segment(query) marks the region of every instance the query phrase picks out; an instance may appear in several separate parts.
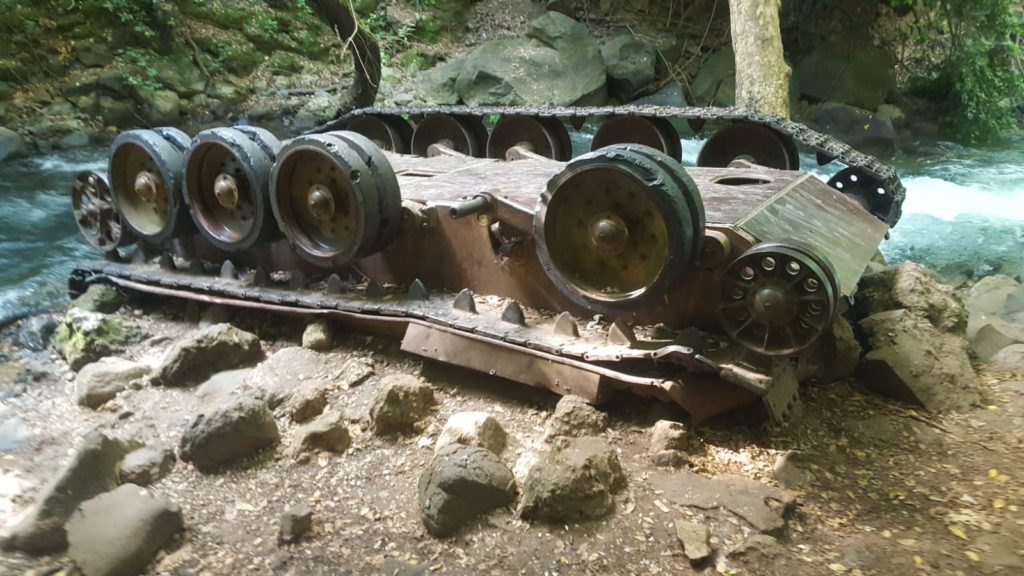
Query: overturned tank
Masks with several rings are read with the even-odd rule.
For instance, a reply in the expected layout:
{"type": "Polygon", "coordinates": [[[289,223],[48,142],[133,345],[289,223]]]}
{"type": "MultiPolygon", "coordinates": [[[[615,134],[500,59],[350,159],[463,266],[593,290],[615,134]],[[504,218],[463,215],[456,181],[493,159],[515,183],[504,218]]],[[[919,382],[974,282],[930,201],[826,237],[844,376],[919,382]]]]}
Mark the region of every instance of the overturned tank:
{"type": "Polygon", "coordinates": [[[208,129],[192,136],[173,128],[126,131],[114,139],[108,169],[79,173],[72,187],[72,209],[83,235],[106,258],[78,265],[69,278],[73,294],[101,282],[124,290],[285,314],[325,317],[355,329],[394,335],[413,354],[602,403],[620,389],[678,404],[697,421],[759,402],[769,419],[784,419],[798,397],[798,364],[848,304],[863,271],[891,226],[897,224],[905,191],[891,167],[793,121],[734,109],[629,106],[576,108],[455,107],[359,109],[341,113],[333,122],[283,142],[266,130],[245,126],[208,129]],[[683,166],[677,125],[708,134],[695,166],[683,166]],[[827,184],[800,169],[800,149],[814,153],[820,164],[837,162],[843,167],[827,184]],[[570,129],[593,126],[592,150],[574,157],[570,129]]]}

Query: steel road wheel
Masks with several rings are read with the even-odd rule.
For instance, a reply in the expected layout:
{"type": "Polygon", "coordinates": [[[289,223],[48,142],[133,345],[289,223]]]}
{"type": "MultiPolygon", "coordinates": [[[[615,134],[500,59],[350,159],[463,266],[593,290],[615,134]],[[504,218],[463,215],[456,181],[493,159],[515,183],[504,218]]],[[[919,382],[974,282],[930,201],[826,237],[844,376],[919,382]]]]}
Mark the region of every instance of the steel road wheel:
{"type": "Polygon", "coordinates": [[[298,137],[287,142],[279,154],[271,175],[271,206],[279,226],[300,256],[315,264],[325,267],[342,267],[367,254],[376,239],[380,220],[377,194],[370,168],[346,142],[323,134],[298,137]]]}
{"type": "Polygon", "coordinates": [[[735,160],[743,160],[766,167],[782,170],[798,170],[800,159],[793,139],[770,128],[754,124],[737,123],[717,131],[705,143],[698,156],[697,165],[703,167],[726,167],[735,160]]]}
{"type": "Polygon", "coordinates": [[[184,148],[180,146],[183,133],[175,129],[158,129],[154,130],[132,130],[121,133],[114,140],[109,166],[111,196],[123,222],[140,238],[157,244],[191,232],[193,228],[182,198],[182,184],[184,168],[184,148]]]}
{"type": "Polygon", "coordinates": [[[504,160],[509,149],[520,146],[535,154],[559,161],[568,161],[572,155],[571,141],[567,129],[560,121],[554,118],[538,118],[527,116],[503,116],[494,126],[487,141],[487,157],[504,160]]]}
{"type": "Polygon", "coordinates": [[[89,170],[76,175],[71,192],[73,213],[80,231],[90,245],[106,252],[114,251],[118,248],[133,243],[135,239],[131,232],[122,225],[119,214],[113,204],[110,192],[108,178],[105,171],[89,170]]]}
{"type": "Polygon", "coordinates": [[[592,142],[591,150],[595,150],[616,144],[638,144],[650,147],[660,151],[677,161],[681,159],[681,143],[678,134],[667,119],[653,117],[631,116],[617,116],[606,119],[599,127],[592,142]]]}
{"type": "Polygon", "coordinates": [[[327,134],[347,143],[369,167],[375,188],[378,204],[379,223],[377,237],[369,248],[369,253],[374,253],[391,245],[397,237],[401,227],[402,209],[402,198],[397,177],[387,157],[372,141],[360,134],[349,131],[338,131],[327,134]]]}
{"type": "Polygon", "coordinates": [[[485,150],[485,143],[487,139],[487,132],[479,118],[466,116],[455,116],[443,114],[435,114],[426,117],[416,125],[412,138],[412,154],[419,156],[427,156],[429,148],[432,144],[440,144],[465,155],[476,157],[483,157],[485,150]]]}
{"type": "Polygon", "coordinates": [[[808,347],[830,326],[836,311],[840,290],[832,265],[812,248],[795,242],[772,242],[757,245],[743,254],[730,265],[724,275],[718,316],[722,329],[736,341],[754,351],[769,355],[789,355],[808,347]]]}
{"type": "Polygon", "coordinates": [[[554,284],[574,302],[597,312],[613,314],[632,310],[664,295],[693,262],[697,255],[694,239],[693,220],[686,197],[669,174],[649,158],[619,146],[612,146],[578,157],[549,181],[534,220],[538,254],[545,269],[554,284]]]}
{"type": "Polygon", "coordinates": [[[269,173],[281,143],[269,133],[255,132],[247,133],[235,128],[215,128],[198,133],[187,154],[185,174],[185,199],[194,222],[200,231],[214,246],[229,251],[246,250],[258,242],[272,238],[276,230],[269,204],[269,173]]]}
{"type": "Polygon", "coordinates": [[[409,154],[413,133],[413,129],[407,121],[399,116],[387,115],[366,115],[353,118],[343,126],[343,130],[359,133],[367,138],[381,149],[401,154],[409,154]]]}

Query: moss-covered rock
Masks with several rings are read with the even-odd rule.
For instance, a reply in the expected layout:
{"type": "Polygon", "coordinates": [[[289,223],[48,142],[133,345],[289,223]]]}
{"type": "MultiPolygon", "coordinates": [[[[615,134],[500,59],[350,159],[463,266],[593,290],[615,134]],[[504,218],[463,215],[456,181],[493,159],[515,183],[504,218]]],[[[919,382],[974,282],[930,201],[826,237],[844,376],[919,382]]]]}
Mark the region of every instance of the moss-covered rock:
{"type": "Polygon", "coordinates": [[[105,315],[76,308],[71,308],[62,320],[55,333],[54,342],[56,349],[64,358],[72,369],[77,371],[85,365],[122,350],[138,333],[137,329],[118,317],[105,315]]]}
{"type": "Polygon", "coordinates": [[[122,306],[125,300],[124,296],[116,289],[110,286],[102,284],[93,284],[82,294],[71,303],[71,306],[86,311],[107,314],[115,312],[122,306]]]}

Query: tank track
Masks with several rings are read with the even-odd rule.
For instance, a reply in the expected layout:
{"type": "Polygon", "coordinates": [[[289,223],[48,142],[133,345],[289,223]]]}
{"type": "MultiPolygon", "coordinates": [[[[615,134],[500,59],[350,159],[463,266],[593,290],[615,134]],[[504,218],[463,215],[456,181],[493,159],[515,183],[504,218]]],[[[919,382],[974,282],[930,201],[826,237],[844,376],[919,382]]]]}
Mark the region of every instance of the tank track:
{"type": "Polygon", "coordinates": [[[624,105],[620,106],[580,107],[429,106],[421,107],[369,107],[340,112],[334,119],[307,132],[308,134],[327,132],[340,129],[351,119],[361,116],[387,115],[398,116],[421,116],[435,114],[466,116],[516,115],[553,118],[633,116],[686,120],[698,132],[706,122],[747,123],[767,127],[792,138],[796,142],[814,151],[821,165],[837,160],[847,168],[865,172],[877,180],[888,192],[890,200],[884,208],[872,212],[890,227],[894,227],[901,218],[906,191],[892,167],[872,156],[859,152],[850,146],[830,136],[818,132],[800,123],[772,115],[735,108],[691,107],[676,107],[645,105],[624,105]]]}

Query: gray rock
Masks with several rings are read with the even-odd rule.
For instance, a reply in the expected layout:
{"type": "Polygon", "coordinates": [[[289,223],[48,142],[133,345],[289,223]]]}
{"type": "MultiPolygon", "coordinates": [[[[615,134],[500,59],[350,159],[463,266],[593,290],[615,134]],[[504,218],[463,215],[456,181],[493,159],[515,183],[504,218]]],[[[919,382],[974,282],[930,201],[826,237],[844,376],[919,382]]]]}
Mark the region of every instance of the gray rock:
{"type": "Polygon", "coordinates": [[[623,102],[631,100],[643,89],[655,80],[656,76],[657,53],[655,47],[641,39],[630,34],[624,34],[611,39],[600,50],[606,69],[609,94],[623,102]]]}
{"type": "Polygon", "coordinates": [[[802,94],[818,101],[834,101],[868,110],[876,110],[896,88],[894,69],[895,59],[886,51],[875,47],[861,38],[844,37],[824,44],[815,49],[795,67],[794,76],[802,94]]]}
{"type": "Polygon", "coordinates": [[[890,156],[896,152],[896,133],[891,121],[877,116],[869,111],[849,105],[835,102],[827,102],[808,108],[800,120],[813,129],[836,137],[859,151],[880,156],[890,156]]]}
{"type": "Polygon", "coordinates": [[[815,480],[816,476],[814,471],[819,465],[822,459],[816,455],[794,450],[789,450],[778,457],[773,466],[773,476],[780,486],[789,489],[798,489],[815,480]]]}
{"type": "Polygon", "coordinates": [[[192,462],[200,472],[210,472],[253,454],[258,451],[276,444],[280,438],[277,424],[265,402],[244,398],[215,410],[209,414],[200,414],[192,422],[182,436],[178,452],[183,461],[192,462]]]}
{"type": "Polygon", "coordinates": [[[507,466],[491,451],[480,447],[450,444],[440,449],[420,478],[418,488],[421,519],[429,533],[438,537],[448,536],[476,517],[512,503],[515,498],[516,488],[514,476],[507,466]]]}
{"type": "Polygon", "coordinates": [[[573,437],[597,435],[604,432],[609,423],[607,414],[596,409],[579,396],[569,395],[561,398],[557,404],[554,412],[547,422],[545,428],[545,438],[548,439],[561,436],[573,437]]]}
{"type": "Polygon", "coordinates": [[[1024,344],[1013,344],[1004,348],[995,354],[989,359],[988,364],[989,369],[993,371],[1004,372],[1012,372],[1020,374],[1024,374],[1024,344]]]}
{"type": "Polygon", "coordinates": [[[275,411],[285,415],[294,423],[304,423],[322,414],[327,406],[329,398],[329,388],[318,386],[314,383],[304,383],[275,411]]]}
{"type": "Polygon", "coordinates": [[[31,351],[43,351],[48,347],[59,324],[59,318],[49,314],[41,314],[22,320],[19,324],[13,340],[14,345],[21,349],[31,351]]]}
{"type": "Polygon", "coordinates": [[[136,337],[138,330],[120,318],[86,311],[71,307],[62,319],[54,334],[54,344],[59,353],[65,358],[72,370],[77,370],[108,355],[120,352],[126,344],[136,337]]]}
{"type": "Polygon", "coordinates": [[[267,402],[272,409],[276,409],[291,398],[299,388],[332,388],[334,378],[328,376],[337,369],[332,368],[329,356],[299,347],[289,347],[278,351],[256,366],[246,379],[247,383],[257,390],[258,394],[267,402]]]}
{"type": "Polygon", "coordinates": [[[14,160],[28,155],[28,149],[23,137],[16,132],[4,127],[0,126],[0,162],[7,160],[14,160]]]}
{"type": "Polygon", "coordinates": [[[676,534],[677,538],[683,546],[684,552],[691,563],[698,564],[710,557],[712,550],[709,543],[709,531],[706,525],[699,524],[685,520],[679,519],[674,522],[676,534]]]}
{"type": "Polygon", "coordinates": [[[686,453],[675,450],[662,450],[651,453],[651,460],[654,465],[660,467],[679,468],[689,465],[690,461],[686,453]]]}
{"type": "Polygon", "coordinates": [[[856,301],[855,310],[859,317],[865,317],[884,311],[906,309],[916,315],[927,319],[932,325],[941,330],[961,334],[966,331],[968,315],[963,303],[952,287],[937,282],[933,272],[921,265],[911,262],[905,262],[899,266],[887,268],[882,271],[864,276],[859,283],[856,301]]]}
{"type": "Polygon", "coordinates": [[[862,354],[862,348],[849,322],[845,317],[838,316],[833,319],[831,326],[809,347],[798,356],[798,378],[802,382],[813,377],[822,383],[830,383],[852,377],[862,354]]]}
{"type": "Polygon", "coordinates": [[[691,443],[691,438],[689,432],[684,424],[678,422],[666,420],[658,420],[652,429],[650,444],[650,452],[655,453],[667,450],[684,452],[690,449],[691,443]]]}
{"type": "MultiPolygon", "coordinates": [[[[667,84],[654,93],[634,100],[631,104],[642,105],[685,107],[689,105],[682,87],[678,82],[673,81],[667,84]]],[[[669,119],[678,134],[691,134],[692,130],[686,120],[678,119],[669,119]]]]}
{"type": "Polygon", "coordinates": [[[217,324],[230,323],[232,319],[232,313],[230,309],[225,306],[214,305],[205,309],[201,315],[198,324],[199,328],[206,328],[217,324]]]}
{"type": "Polygon", "coordinates": [[[64,150],[68,150],[82,148],[88,146],[90,143],[90,134],[83,132],[73,132],[62,138],[57,142],[57,147],[64,150]]]}
{"type": "Polygon", "coordinates": [[[670,473],[653,473],[648,479],[649,487],[660,492],[665,499],[680,506],[702,510],[722,509],[744,521],[753,529],[763,533],[780,534],[786,526],[785,516],[796,506],[796,496],[790,492],[769,486],[745,477],[730,475],[706,477],[696,473],[683,470],[670,473]]]}
{"type": "Polygon", "coordinates": [[[253,368],[243,368],[241,369],[224,371],[216,373],[196,388],[195,393],[196,396],[205,400],[209,406],[217,403],[216,401],[236,394],[243,386],[246,380],[252,372],[253,368]]]}
{"type": "Polygon", "coordinates": [[[173,58],[159,62],[156,66],[156,79],[168,89],[173,91],[183,98],[189,98],[203,92],[206,88],[207,83],[205,79],[188,58],[173,58]]]}
{"type": "Polygon", "coordinates": [[[414,86],[416,93],[416,100],[429,105],[444,105],[457,104],[460,98],[456,87],[458,78],[463,69],[464,59],[457,59],[435,67],[419,74],[414,86]]]}
{"type": "Polygon", "coordinates": [[[298,429],[295,434],[298,439],[296,453],[315,451],[323,451],[337,453],[341,453],[347,450],[351,444],[351,436],[342,414],[337,412],[329,412],[322,415],[312,422],[298,429]]]}
{"type": "Polygon", "coordinates": [[[76,510],[67,524],[69,546],[68,557],[88,576],[129,576],[143,573],[159,551],[165,547],[184,526],[182,512],[177,505],[155,497],[145,489],[132,484],[127,484],[85,502],[76,510]]]}
{"type": "Polygon", "coordinates": [[[1024,325],[1014,324],[995,318],[986,321],[978,328],[970,339],[971,348],[980,360],[989,361],[1005,348],[1015,345],[1024,344],[1024,325]]]}
{"type": "Polygon", "coordinates": [[[103,94],[122,99],[131,97],[133,85],[123,71],[113,70],[103,73],[95,78],[95,85],[103,94]]]}
{"type": "Polygon", "coordinates": [[[724,47],[713,54],[704,62],[691,84],[691,94],[696,106],[735,106],[736,83],[735,78],[735,56],[731,47],[724,47]]]}
{"type": "Polygon", "coordinates": [[[569,105],[579,102],[587,102],[604,94],[606,76],[598,45],[583,25],[562,14],[550,12],[528,24],[526,38],[492,40],[478,46],[465,60],[456,84],[456,91],[463,102],[473,106],[490,104],[511,105],[569,105]]]}
{"type": "Polygon", "coordinates": [[[122,462],[120,472],[120,480],[122,484],[134,484],[140,486],[147,486],[158,481],[171,472],[177,460],[173,450],[163,446],[145,446],[129,453],[122,462]]]}
{"type": "Polygon", "coordinates": [[[730,558],[740,558],[752,564],[769,561],[777,557],[785,551],[775,538],[766,534],[753,534],[740,543],[728,550],[727,555],[730,558]]]}
{"type": "Polygon", "coordinates": [[[333,329],[332,325],[326,320],[319,320],[308,323],[305,328],[302,337],[302,347],[317,351],[326,351],[334,347],[333,329]]]}
{"type": "Polygon", "coordinates": [[[428,416],[436,403],[433,390],[429,385],[410,375],[397,374],[388,377],[382,381],[382,385],[370,407],[369,418],[374,434],[381,436],[389,436],[412,432],[419,421],[428,416]]]}
{"type": "Polygon", "coordinates": [[[866,338],[869,350],[857,368],[857,377],[864,385],[881,394],[924,406],[931,410],[956,409],[980,402],[977,379],[966,353],[966,343],[962,337],[941,332],[930,323],[906,310],[897,310],[875,314],[860,321],[859,326],[866,338]]]}
{"type": "Polygon", "coordinates": [[[127,450],[121,442],[111,439],[99,432],[92,432],[84,438],[81,446],[54,479],[43,489],[29,508],[0,539],[0,547],[9,550],[19,550],[33,554],[45,554],[59,551],[68,544],[64,524],[81,503],[97,495],[114,489],[117,485],[117,467],[127,450]]]}
{"type": "Polygon", "coordinates": [[[107,96],[100,96],[98,103],[98,112],[100,116],[107,125],[118,127],[128,127],[133,125],[138,121],[138,117],[135,112],[133,103],[123,101],[107,96]]]}
{"type": "Polygon", "coordinates": [[[178,123],[181,113],[181,100],[177,93],[170,90],[155,90],[144,98],[142,109],[143,118],[152,125],[157,126],[161,126],[178,123]]]}
{"type": "Polygon", "coordinates": [[[262,355],[259,338],[253,334],[240,330],[229,324],[217,324],[193,332],[172,346],[152,375],[151,383],[158,386],[188,386],[200,383],[216,372],[237,368],[258,361],[262,355]]]}
{"type": "Polygon", "coordinates": [[[496,455],[500,456],[506,445],[508,435],[496,418],[485,412],[463,412],[452,415],[445,424],[435,444],[435,453],[440,451],[444,447],[451,444],[460,444],[485,448],[496,455]]]}
{"type": "Polygon", "coordinates": [[[627,482],[617,454],[603,439],[594,437],[560,438],[529,471],[523,487],[520,514],[523,518],[557,523],[599,518],[611,513],[615,506],[614,495],[626,487],[627,482]]]}
{"type": "Polygon", "coordinates": [[[110,286],[101,284],[91,284],[84,293],[71,302],[71,306],[82,310],[107,314],[115,312],[121,308],[125,301],[125,297],[116,289],[110,286]]]}
{"type": "Polygon", "coordinates": [[[306,503],[301,503],[290,508],[283,513],[279,522],[278,542],[281,544],[288,544],[297,542],[312,529],[313,514],[311,508],[306,503]]]}
{"type": "Polygon", "coordinates": [[[1021,289],[1021,285],[1013,278],[1003,275],[992,275],[980,279],[969,291],[966,298],[966,306],[972,318],[979,315],[990,316],[1000,316],[1004,314],[1007,300],[1021,289]]]}
{"type": "Polygon", "coordinates": [[[146,376],[150,370],[148,366],[120,358],[114,357],[108,357],[84,366],[77,375],[75,381],[77,404],[95,409],[112,399],[118,394],[128,388],[131,383],[146,376]]]}
{"type": "Polygon", "coordinates": [[[104,44],[96,43],[87,41],[83,41],[75,44],[74,48],[77,59],[86,67],[102,67],[112,63],[114,59],[113,52],[104,44]]]}

